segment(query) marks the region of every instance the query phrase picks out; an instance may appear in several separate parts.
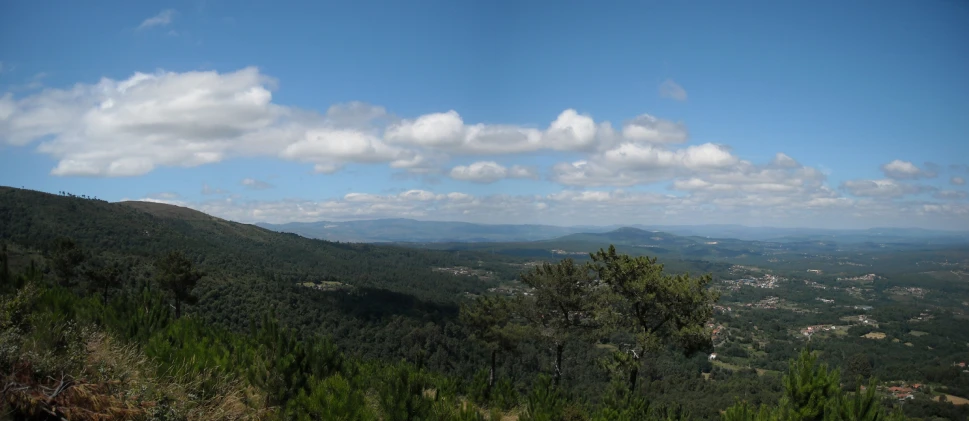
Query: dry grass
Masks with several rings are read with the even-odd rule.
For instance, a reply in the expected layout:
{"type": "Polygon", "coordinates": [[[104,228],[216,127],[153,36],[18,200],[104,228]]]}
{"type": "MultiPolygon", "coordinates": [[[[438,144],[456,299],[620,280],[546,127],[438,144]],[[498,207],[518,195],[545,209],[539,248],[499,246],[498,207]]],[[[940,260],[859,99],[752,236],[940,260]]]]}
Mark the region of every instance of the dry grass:
{"type": "Polygon", "coordinates": [[[182,378],[155,375],[158,368],[135,347],[119,343],[108,335],[96,332],[86,336],[84,343],[81,369],[56,377],[39,376],[29,356],[20,359],[12,373],[1,376],[2,384],[6,386],[0,396],[4,403],[26,414],[39,415],[45,414],[71,420],[117,420],[167,418],[172,417],[189,420],[256,420],[266,418],[271,412],[261,407],[264,398],[252,387],[238,380],[224,379],[215,386],[215,393],[204,399],[197,397],[204,375],[182,378]]]}
{"type": "Polygon", "coordinates": [[[62,375],[58,378],[38,376],[29,361],[20,361],[13,368],[12,372],[4,375],[2,381],[4,385],[2,395],[3,403],[32,418],[43,419],[65,419],[85,421],[133,419],[143,417],[150,403],[127,400],[114,382],[96,382],[66,374],[62,375]]]}
{"type": "MultiPolygon", "coordinates": [[[[216,387],[216,393],[209,399],[196,399],[194,391],[201,389],[201,381],[211,376],[199,375],[190,378],[167,376],[160,378],[150,374],[156,372],[156,367],[144,357],[136,347],[117,343],[109,336],[101,334],[88,341],[88,359],[86,367],[89,371],[95,370],[119,383],[127,390],[154,397],[158,400],[167,402],[166,411],[182,414],[189,420],[238,420],[261,419],[267,411],[258,409],[257,402],[262,402],[263,397],[256,393],[255,389],[237,380],[223,378],[216,387]]],[[[156,405],[150,413],[159,410],[156,405]]]]}
{"type": "MultiPolygon", "coordinates": [[[[969,405],[969,399],[964,398],[957,396],[945,394],[947,401],[952,403],[955,405],[969,405]]],[[[940,396],[936,396],[933,400],[940,401],[940,396]]]]}
{"type": "Polygon", "coordinates": [[[781,373],[777,371],[758,368],[755,369],[759,376],[770,375],[776,376],[780,376],[782,374],[781,373]]]}
{"type": "Polygon", "coordinates": [[[863,337],[869,339],[874,339],[878,340],[885,339],[887,335],[885,333],[881,332],[871,332],[862,336],[863,337]]]}

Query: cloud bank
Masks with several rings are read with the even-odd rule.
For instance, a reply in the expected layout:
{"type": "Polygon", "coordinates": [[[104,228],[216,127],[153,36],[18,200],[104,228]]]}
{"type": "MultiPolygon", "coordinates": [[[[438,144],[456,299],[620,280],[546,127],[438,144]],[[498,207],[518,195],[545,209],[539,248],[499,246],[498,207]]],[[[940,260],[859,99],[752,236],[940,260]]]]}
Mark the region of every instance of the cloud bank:
{"type": "MultiPolygon", "coordinates": [[[[938,220],[966,215],[966,195],[960,190],[942,190],[923,183],[941,173],[938,165],[927,163],[919,166],[899,158],[880,166],[885,178],[846,180],[833,189],[825,173],[778,150],[768,162],[755,162],[736,154],[727,144],[693,141],[685,123],[645,113],[630,116],[616,125],[571,107],[549,117],[543,127],[467,122],[455,109],[401,118],[380,106],[358,102],[333,105],[323,112],[282,105],[273,101],[277,81],[253,66],[231,72],[208,71],[136,73],[125,79],[103,78],[95,83],[39,91],[15,97],[12,92],[0,96],[0,142],[16,147],[33,147],[56,160],[52,176],[135,177],[166,167],[197,167],[243,157],[266,157],[297,163],[322,174],[333,174],[349,164],[382,165],[406,174],[432,175],[462,182],[484,184],[513,179],[545,180],[558,184],[562,192],[541,196],[473,196],[464,192],[440,193],[414,189],[398,195],[353,194],[337,199],[313,201],[240,202],[231,197],[191,203],[193,207],[221,216],[248,221],[272,221],[393,216],[405,217],[507,219],[528,214],[543,222],[551,215],[564,220],[590,214],[625,221],[642,217],[687,221],[692,214],[756,221],[778,217],[808,220],[826,215],[931,215],[938,220]],[[510,165],[502,160],[521,161],[538,153],[547,160],[542,166],[510,165]],[[665,194],[636,191],[647,184],[667,189],[665,194]]],[[[670,80],[660,90],[671,99],[686,100],[686,91],[670,80]]],[[[260,190],[274,187],[262,180],[242,179],[241,189],[260,190]]],[[[169,25],[173,15],[163,13],[142,23],[147,27],[169,25]]],[[[202,195],[223,198],[229,193],[204,185],[202,195]]],[[[956,189],[965,184],[963,177],[954,175],[948,180],[956,189]]]]}

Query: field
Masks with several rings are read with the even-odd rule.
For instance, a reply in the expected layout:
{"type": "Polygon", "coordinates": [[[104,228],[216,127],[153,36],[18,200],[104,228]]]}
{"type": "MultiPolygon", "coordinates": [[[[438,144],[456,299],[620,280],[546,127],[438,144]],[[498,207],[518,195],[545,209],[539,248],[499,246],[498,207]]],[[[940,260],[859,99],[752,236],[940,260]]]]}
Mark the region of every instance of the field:
{"type": "MultiPolygon", "coordinates": [[[[955,405],[969,405],[969,399],[947,394],[943,394],[945,395],[947,401],[952,403],[955,405]]],[[[941,400],[941,396],[935,398],[936,402],[941,400]]]]}

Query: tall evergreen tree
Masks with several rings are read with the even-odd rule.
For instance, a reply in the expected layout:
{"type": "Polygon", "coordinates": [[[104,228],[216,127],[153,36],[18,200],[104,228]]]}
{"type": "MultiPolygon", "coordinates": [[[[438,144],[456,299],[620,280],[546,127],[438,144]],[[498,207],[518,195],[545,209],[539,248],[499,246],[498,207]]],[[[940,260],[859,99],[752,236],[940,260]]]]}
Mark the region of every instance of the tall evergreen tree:
{"type": "Polygon", "coordinates": [[[689,274],[671,275],[663,273],[664,265],[658,264],[656,258],[630,256],[617,253],[613,245],[607,250],[600,250],[592,255],[592,265],[600,280],[608,287],[599,295],[602,299],[597,310],[598,318],[609,331],[619,331],[627,334],[628,342],[620,344],[615,355],[616,362],[628,372],[629,388],[635,390],[640,363],[647,354],[670,345],[675,345],[686,353],[712,349],[710,335],[704,325],[712,317],[712,305],[718,298],[717,293],[707,288],[712,279],[710,274],[692,278],[689,274]]]}
{"type": "Polygon", "coordinates": [[[490,395],[496,380],[496,359],[498,352],[512,350],[523,334],[520,325],[513,323],[514,314],[510,300],[502,297],[492,296],[483,296],[468,304],[462,304],[460,312],[460,320],[471,330],[473,338],[486,344],[490,353],[490,369],[486,393],[490,395]]]}
{"type": "Polygon", "coordinates": [[[9,259],[8,255],[7,244],[3,243],[0,250],[0,290],[6,288],[11,282],[11,277],[9,265],[9,259]]]}
{"type": "Polygon", "coordinates": [[[555,265],[546,262],[532,271],[522,274],[521,279],[522,283],[531,289],[525,294],[519,294],[515,309],[537,332],[538,336],[551,345],[554,352],[554,384],[559,384],[563,371],[562,359],[565,343],[572,337],[594,326],[593,310],[595,309],[595,300],[590,296],[593,292],[594,276],[587,266],[577,264],[571,259],[565,259],[555,265]]]}
{"type": "Polygon", "coordinates": [[[110,289],[120,287],[122,278],[121,270],[116,263],[109,264],[99,261],[89,268],[84,272],[86,277],[90,280],[92,288],[101,295],[103,303],[107,305],[110,289]]]}
{"type": "Polygon", "coordinates": [[[832,410],[829,403],[841,396],[840,382],[840,373],[837,369],[829,370],[827,364],[818,363],[817,356],[806,349],[803,349],[798,359],[792,361],[788,373],[784,378],[784,394],[780,406],[790,408],[796,420],[824,420],[827,412],[832,410]]]}
{"type": "Polygon", "coordinates": [[[183,303],[194,304],[197,298],[191,293],[197,283],[205,274],[195,269],[193,263],[180,251],[172,251],[159,260],[155,262],[156,272],[156,279],[158,283],[172,294],[175,304],[175,317],[180,319],[181,313],[181,308],[183,303]]]}
{"type": "Polygon", "coordinates": [[[53,252],[51,258],[51,266],[60,284],[66,287],[73,286],[76,282],[77,272],[78,268],[85,259],[84,253],[71,238],[66,237],[62,237],[55,241],[53,252]]]}

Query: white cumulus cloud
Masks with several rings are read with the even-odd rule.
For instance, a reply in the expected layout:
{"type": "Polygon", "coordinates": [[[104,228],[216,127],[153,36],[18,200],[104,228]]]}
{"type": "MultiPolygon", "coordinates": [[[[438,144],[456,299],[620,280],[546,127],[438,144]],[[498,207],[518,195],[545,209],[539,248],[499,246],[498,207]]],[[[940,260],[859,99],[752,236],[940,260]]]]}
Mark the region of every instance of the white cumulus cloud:
{"type": "Polygon", "coordinates": [[[648,114],[643,114],[625,123],[622,132],[624,137],[628,140],[636,142],[661,144],[678,143],[682,143],[688,140],[688,132],[684,124],[661,119],[648,114]]]}
{"type": "Polygon", "coordinates": [[[899,180],[925,178],[935,177],[935,174],[929,171],[922,170],[911,162],[899,160],[897,159],[881,166],[881,169],[887,178],[899,180]]]}
{"type": "Polygon", "coordinates": [[[59,160],[51,174],[65,176],[138,176],[163,166],[190,167],[218,162],[236,156],[273,156],[314,164],[318,172],[334,172],[347,163],[388,163],[396,168],[421,169],[431,164],[431,156],[385,144],[376,123],[395,120],[381,108],[359,103],[335,105],[323,115],[272,103],[272,92],[277,82],[251,67],[232,72],[137,73],[125,80],[104,79],[93,85],[78,84],[68,89],[48,89],[23,98],[15,98],[10,92],[0,97],[0,141],[17,146],[39,141],[38,150],[59,160]]]}
{"type": "Polygon", "coordinates": [[[878,180],[850,180],[842,182],[841,187],[849,192],[853,195],[861,197],[873,197],[892,198],[933,191],[936,189],[929,186],[902,183],[891,179],[882,179],[878,180]]]}
{"type": "Polygon", "coordinates": [[[250,137],[270,127],[287,111],[271,103],[273,80],[262,75],[253,67],[231,73],[201,72],[174,73],[162,72],[151,74],[137,73],[128,79],[119,81],[105,78],[95,85],[77,85],[67,90],[49,89],[16,101],[9,94],[0,101],[0,135],[8,144],[23,145],[44,137],[37,150],[58,159],[58,165],[51,171],[53,175],[130,176],[145,174],[162,165],[190,167],[220,161],[230,154],[258,153],[272,147],[271,139],[250,137]]]}
{"type": "Polygon", "coordinates": [[[620,221],[625,224],[694,224],[701,220],[710,223],[745,223],[754,225],[797,226],[805,225],[828,226],[835,223],[869,227],[893,223],[915,224],[953,229],[969,229],[969,203],[960,202],[934,203],[919,201],[887,201],[879,199],[851,199],[837,196],[834,192],[817,191],[795,201],[782,194],[749,192],[739,195],[709,195],[697,191],[678,194],[614,190],[565,190],[545,195],[476,195],[460,192],[438,193],[426,190],[410,190],[394,194],[348,193],[341,197],[317,201],[294,199],[270,201],[220,199],[191,203],[153,198],[149,200],[188,206],[219,217],[245,222],[278,222],[362,219],[401,217],[429,220],[461,220],[485,223],[535,223],[571,225],[620,221]]]}
{"type": "Polygon", "coordinates": [[[663,146],[627,142],[593,155],[587,160],[556,164],[552,169],[551,179],[565,185],[578,186],[624,186],[649,183],[702,172],[722,171],[744,163],[724,146],[710,143],[694,145],[679,149],[669,149],[663,146]]]}
{"type": "Polygon", "coordinates": [[[466,166],[456,166],[450,171],[449,175],[452,179],[482,183],[491,183],[508,178],[536,178],[537,175],[534,169],[516,165],[509,168],[501,165],[493,161],[479,161],[466,166]]]}

